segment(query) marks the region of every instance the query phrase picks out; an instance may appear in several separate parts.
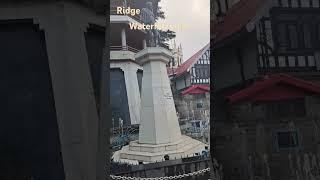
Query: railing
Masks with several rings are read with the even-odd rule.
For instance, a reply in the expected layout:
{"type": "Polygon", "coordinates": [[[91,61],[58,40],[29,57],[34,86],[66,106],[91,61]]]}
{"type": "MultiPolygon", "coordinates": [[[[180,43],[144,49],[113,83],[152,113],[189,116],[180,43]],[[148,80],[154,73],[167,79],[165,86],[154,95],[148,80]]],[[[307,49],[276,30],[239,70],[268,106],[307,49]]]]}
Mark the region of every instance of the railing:
{"type": "Polygon", "coordinates": [[[171,176],[160,177],[152,178],[148,178],[134,177],[118,176],[110,175],[111,179],[118,180],[171,180],[180,179],[184,179],[189,178],[187,179],[198,177],[197,179],[200,179],[198,178],[205,180],[209,178],[210,168],[206,168],[206,169],[199,170],[194,172],[182,174],[171,176]]]}
{"type": "Polygon", "coordinates": [[[110,50],[113,51],[130,51],[136,53],[140,51],[141,51],[141,50],[128,46],[110,46],[110,50]]]}
{"type": "Polygon", "coordinates": [[[155,163],[136,165],[121,164],[114,162],[111,163],[111,171],[114,175],[110,177],[113,179],[143,179],[147,180],[182,179],[186,179],[192,176],[198,176],[199,180],[203,179],[205,180],[209,179],[210,174],[210,170],[209,166],[210,157],[206,156],[193,156],[195,157],[183,158],[184,159],[171,160],[155,163]]]}

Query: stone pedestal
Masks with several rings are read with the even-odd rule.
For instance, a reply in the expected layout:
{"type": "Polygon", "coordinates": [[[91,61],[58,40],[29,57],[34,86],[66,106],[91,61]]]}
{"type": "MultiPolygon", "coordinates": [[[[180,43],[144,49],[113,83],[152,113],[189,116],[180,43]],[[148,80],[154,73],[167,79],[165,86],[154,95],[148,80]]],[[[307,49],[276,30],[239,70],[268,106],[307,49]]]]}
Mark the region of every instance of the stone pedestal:
{"type": "Polygon", "coordinates": [[[202,143],[187,136],[182,136],[179,125],[173,98],[169,79],[167,73],[166,65],[172,57],[171,52],[162,47],[153,47],[151,48],[147,48],[136,54],[136,61],[142,65],[144,70],[142,82],[141,103],[141,115],[139,131],[139,140],[131,142],[128,146],[123,147],[121,150],[116,152],[113,157],[115,161],[131,163],[145,162],[146,163],[150,162],[163,161],[165,155],[169,155],[169,159],[179,158],[193,155],[200,152],[205,149],[205,144],[202,143]]]}
{"type": "Polygon", "coordinates": [[[136,54],[136,61],[142,65],[144,70],[143,73],[141,100],[141,116],[139,132],[139,143],[144,144],[162,144],[175,142],[181,138],[181,134],[179,126],[170,85],[170,81],[167,74],[166,64],[168,63],[171,57],[171,52],[163,48],[156,47],[154,48],[148,48],[136,54]]]}

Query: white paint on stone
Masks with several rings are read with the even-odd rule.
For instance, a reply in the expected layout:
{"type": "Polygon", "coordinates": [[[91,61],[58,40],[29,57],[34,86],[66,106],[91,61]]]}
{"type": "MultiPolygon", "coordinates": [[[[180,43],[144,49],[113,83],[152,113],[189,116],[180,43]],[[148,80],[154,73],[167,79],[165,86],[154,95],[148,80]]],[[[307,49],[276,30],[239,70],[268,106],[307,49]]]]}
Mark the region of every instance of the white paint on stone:
{"type": "Polygon", "coordinates": [[[141,116],[141,121],[139,131],[139,143],[146,144],[162,144],[174,142],[180,139],[181,137],[180,127],[179,126],[175,108],[169,80],[167,73],[166,64],[169,60],[171,56],[171,52],[163,48],[148,48],[136,54],[136,61],[143,65],[144,73],[142,81],[142,91],[141,116]]]}
{"type": "Polygon", "coordinates": [[[135,55],[136,53],[129,51],[110,51],[110,59],[113,60],[135,60],[135,55]]]}
{"type": "Polygon", "coordinates": [[[153,145],[147,144],[142,144],[137,141],[130,142],[130,145],[124,147],[119,151],[115,152],[113,156],[114,161],[119,162],[134,164],[138,164],[140,161],[145,163],[158,162],[164,161],[164,155],[168,155],[170,159],[178,159],[183,158],[190,157],[195,155],[195,153],[200,153],[204,150],[206,145],[201,142],[191,138],[187,136],[182,136],[180,140],[173,143],[153,145]]]}
{"type": "Polygon", "coordinates": [[[147,48],[147,43],[145,38],[142,43],[143,43],[143,49],[147,48]]]}
{"type": "Polygon", "coordinates": [[[121,31],[121,36],[122,48],[126,48],[127,44],[126,37],[126,31],[124,27],[121,31]]]}

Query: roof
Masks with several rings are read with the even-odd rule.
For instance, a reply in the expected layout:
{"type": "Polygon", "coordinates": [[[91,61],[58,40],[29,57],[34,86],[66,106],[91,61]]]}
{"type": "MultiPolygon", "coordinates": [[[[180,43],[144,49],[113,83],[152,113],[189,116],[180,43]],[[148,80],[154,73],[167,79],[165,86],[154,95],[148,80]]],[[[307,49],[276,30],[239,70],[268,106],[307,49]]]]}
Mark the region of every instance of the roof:
{"type": "Polygon", "coordinates": [[[222,22],[218,24],[213,24],[212,31],[212,33],[216,35],[214,42],[216,43],[221,41],[242,30],[257,14],[261,7],[263,7],[268,0],[241,0],[233,6],[227,13],[223,18],[223,22],[222,22]]]}
{"type": "Polygon", "coordinates": [[[227,97],[230,103],[235,103],[245,101],[271,101],[284,100],[296,98],[303,97],[307,94],[320,94],[320,85],[313,83],[284,74],[274,74],[272,75],[266,76],[261,80],[254,83],[248,87],[237,92],[227,97]]]}
{"type": "Polygon", "coordinates": [[[189,87],[181,93],[182,95],[193,94],[202,94],[208,92],[210,92],[210,86],[208,85],[193,85],[189,87]]]}
{"type": "Polygon", "coordinates": [[[199,59],[210,47],[210,43],[208,44],[203,48],[197,52],[186,61],[178,67],[175,71],[176,78],[177,77],[178,77],[187,72],[189,68],[193,66],[199,59]]]}
{"type": "Polygon", "coordinates": [[[171,76],[175,74],[175,72],[176,68],[168,67],[167,66],[167,70],[168,76],[171,76]]]}

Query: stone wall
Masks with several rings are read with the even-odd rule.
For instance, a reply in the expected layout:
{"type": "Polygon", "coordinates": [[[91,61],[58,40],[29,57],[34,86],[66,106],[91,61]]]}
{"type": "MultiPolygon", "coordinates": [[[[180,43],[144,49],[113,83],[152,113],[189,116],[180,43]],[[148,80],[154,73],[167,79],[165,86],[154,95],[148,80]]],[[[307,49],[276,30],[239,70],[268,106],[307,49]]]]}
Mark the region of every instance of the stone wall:
{"type": "Polygon", "coordinates": [[[228,179],[233,180],[250,179],[257,176],[274,180],[288,180],[293,176],[297,176],[288,170],[290,155],[299,153],[301,156],[312,153],[319,154],[319,129],[320,113],[315,109],[320,109],[320,97],[305,97],[302,107],[298,104],[302,109],[305,105],[305,115],[299,116],[290,115],[279,117],[270,116],[270,105],[264,103],[259,106],[253,103],[245,103],[229,106],[228,113],[228,118],[224,121],[220,121],[215,124],[216,128],[213,135],[215,148],[214,155],[224,168],[224,173],[228,179]],[[291,140],[283,140],[279,133],[286,133],[289,132],[296,132],[297,135],[293,134],[289,136],[291,140]],[[289,145],[285,148],[280,144],[284,141],[289,144],[296,143],[296,145],[289,145]]]}
{"type": "Polygon", "coordinates": [[[210,112],[210,94],[208,93],[204,93],[206,94],[190,95],[184,95],[186,96],[179,95],[175,95],[174,98],[176,109],[179,114],[180,119],[184,119],[196,117],[194,118],[199,119],[204,116],[204,114],[206,111],[209,116],[210,112]]]}

